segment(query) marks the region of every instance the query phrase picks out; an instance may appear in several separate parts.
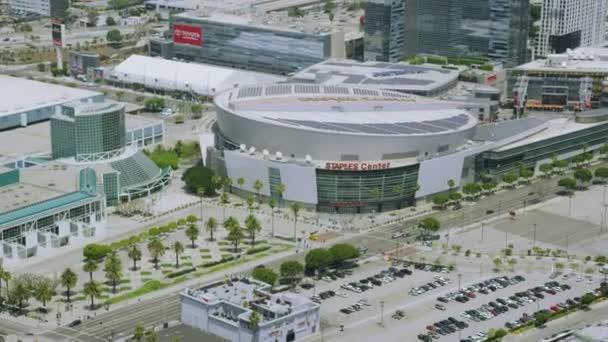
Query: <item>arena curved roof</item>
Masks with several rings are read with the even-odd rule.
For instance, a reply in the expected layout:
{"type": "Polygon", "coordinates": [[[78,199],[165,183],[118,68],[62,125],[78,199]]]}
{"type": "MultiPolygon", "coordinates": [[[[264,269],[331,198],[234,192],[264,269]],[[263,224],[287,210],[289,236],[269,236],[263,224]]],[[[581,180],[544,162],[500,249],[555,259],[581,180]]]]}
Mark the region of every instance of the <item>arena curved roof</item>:
{"type": "Polygon", "coordinates": [[[263,86],[243,86],[226,91],[216,96],[214,101],[219,108],[241,117],[278,126],[311,130],[349,134],[390,135],[431,135],[452,133],[469,129],[477,125],[477,120],[465,110],[458,108],[458,104],[402,93],[355,86],[304,84],[278,84],[263,86]]]}

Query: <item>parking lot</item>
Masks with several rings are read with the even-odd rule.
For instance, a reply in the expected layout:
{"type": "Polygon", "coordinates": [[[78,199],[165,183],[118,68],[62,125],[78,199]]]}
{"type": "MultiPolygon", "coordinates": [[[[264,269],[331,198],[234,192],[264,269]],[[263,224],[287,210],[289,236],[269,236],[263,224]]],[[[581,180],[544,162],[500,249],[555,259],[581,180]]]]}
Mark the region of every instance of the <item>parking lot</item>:
{"type": "MultiPolygon", "coordinates": [[[[425,327],[451,318],[467,325],[459,324],[462,328],[449,334],[435,336],[437,341],[458,341],[493,328],[504,328],[506,323],[518,320],[525,314],[530,315],[539,309],[549,309],[599,287],[600,279],[594,279],[590,284],[586,279],[577,281],[577,276],[551,279],[546,274],[534,273],[521,273],[523,280],[505,287],[487,291],[487,294],[476,292],[463,303],[453,299],[443,303],[436,299],[458,291],[457,274],[462,274],[461,289],[471,288],[472,285],[501,276],[515,277],[518,273],[500,274],[484,274],[462,267],[456,272],[446,273],[417,270],[413,266],[407,267],[414,272],[401,278],[397,277],[392,281],[358,293],[340,288],[340,285],[355,282],[375,275],[391,267],[386,261],[376,261],[364,265],[354,270],[352,275],[331,282],[317,281],[316,293],[331,290],[345,294],[347,296],[334,296],[321,301],[321,310],[325,323],[337,330],[340,325],[344,325],[344,331],[331,333],[330,340],[367,341],[371,338],[389,341],[404,341],[403,336],[410,336],[412,341],[420,334],[429,334],[425,327]],[[567,284],[571,288],[558,291],[553,294],[543,292],[543,298],[537,298],[511,305],[507,302],[503,305],[498,303],[497,299],[508,299],[516,294],[545,284],[550,281],[556,281],[560,284],[567,284]],[[501,307],[504,312],[483,320],[476,320],[463,316],[464,312],[483,308],[495,310],[489,302],[501,307]],[[437,286],[415,296],[409,291],[437,281],[439,276],[449,281],[445,286],[437,286]],[[355,310],[347,314],[340,310],[354,305],[360,306],[361,310],[355,310]],[[441,304],[445,310],[436,308],[436,304],[441,304]]],[[[302,291],[312,297],[312,289],[302,291]]]]}

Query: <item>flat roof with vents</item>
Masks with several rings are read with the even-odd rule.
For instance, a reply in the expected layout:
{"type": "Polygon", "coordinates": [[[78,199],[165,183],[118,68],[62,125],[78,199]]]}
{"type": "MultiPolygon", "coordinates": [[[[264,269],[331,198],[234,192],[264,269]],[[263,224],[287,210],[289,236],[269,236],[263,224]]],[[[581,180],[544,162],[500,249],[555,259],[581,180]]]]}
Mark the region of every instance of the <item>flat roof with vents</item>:
{"type": "Polygon", "coordinates": [[[75,88],[57,85],[4,75],[0,75],[0,89],[2,89],[2,101],[0,101],[0,117],[63,104],[102,95],[101,93],[75,88]]]}
{"type": "Polygon", "coordinates": [[[370,88],[337,85],[299,84],[279,84],[275,85],[240,87],[222,93],[214,98],[217,106],[238,116],[279,126],[304,129],[353,134],[394,135],[406,135],[439,134],[469,129],[477,124],[477,120],[465,110],[458,108],[460,104],[407,94],[370,88]]]}

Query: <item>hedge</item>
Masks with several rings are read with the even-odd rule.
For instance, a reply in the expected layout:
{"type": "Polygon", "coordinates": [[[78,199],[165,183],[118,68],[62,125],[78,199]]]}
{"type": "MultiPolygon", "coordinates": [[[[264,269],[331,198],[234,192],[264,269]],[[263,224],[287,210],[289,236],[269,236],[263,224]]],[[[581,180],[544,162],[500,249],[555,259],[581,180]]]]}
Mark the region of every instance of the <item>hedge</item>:
{"type": "Polygon", "coordinates": [[[254,254],[268,250],[272,247],[270,246],[260,246],[262,247],[258,247],[252,248],[246,251],[246,254],[249,255],[254,254]]]}
{"type": "Polygon", "coordinates": [[[174,272],[170,273],[165,276],[168,278],[173,278],[181,276],[192,272],[196,270],[196,268],[192,267],[193,268],[189,268],[174,272]]]}
{"type": "Polygon", "coordinates": [[[215,261],[210,262],[202,264],[201,267],[206,268],[214,266],[227,262],[234,260],[236,258],[233,256],[223,256],[221,260],[215,261]]]}

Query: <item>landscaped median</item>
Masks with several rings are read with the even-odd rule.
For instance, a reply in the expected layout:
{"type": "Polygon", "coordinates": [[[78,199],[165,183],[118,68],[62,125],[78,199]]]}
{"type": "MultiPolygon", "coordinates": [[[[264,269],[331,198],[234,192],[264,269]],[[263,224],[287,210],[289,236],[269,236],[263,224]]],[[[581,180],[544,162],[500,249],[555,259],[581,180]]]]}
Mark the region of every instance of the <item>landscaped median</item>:
{"type": "Polygon", "coordinates": [[[142,296],[149,293],[182,283],[182,282],[214,273],[249,262],[264,258],[270,255],[284,252],[294,247],[290,245],[281,243],[272,243],[269,247],[252,254],[248,253],[244,253],[242,257],[238,258],[226,258],[215,262],[203,264],[176,272],[165,274],[163,281],[154,279],[148,281],[142,286],[130,292],[110,298],[105,303],[106,305],[115,304],[142,296]],[[182,272],[184,274],[176,274],[182,272]]]}
{"type": "MultiPolygon", "coordinates": [[[[587,293],[582,296],[579,304],[556,312],[547,310],[541,310],[532,315],[533,319],[524,325],[515,328],[508,331],[508,334],[518,335],[535,327],[543,327],[547,322],[559,319],[572,313],[581,310],[590,310],[590,305],[604,301],[608,298],[608,286],[605,285],[593,292],[587,293]]],[[[492,329],[488,334],[488,338],[484,341],[499,341],[507,334],[503,334],[504,329],[500,329],[496,330],[492,329]],[[495,332],[501,332],[498,334],[495,332]]]]}

